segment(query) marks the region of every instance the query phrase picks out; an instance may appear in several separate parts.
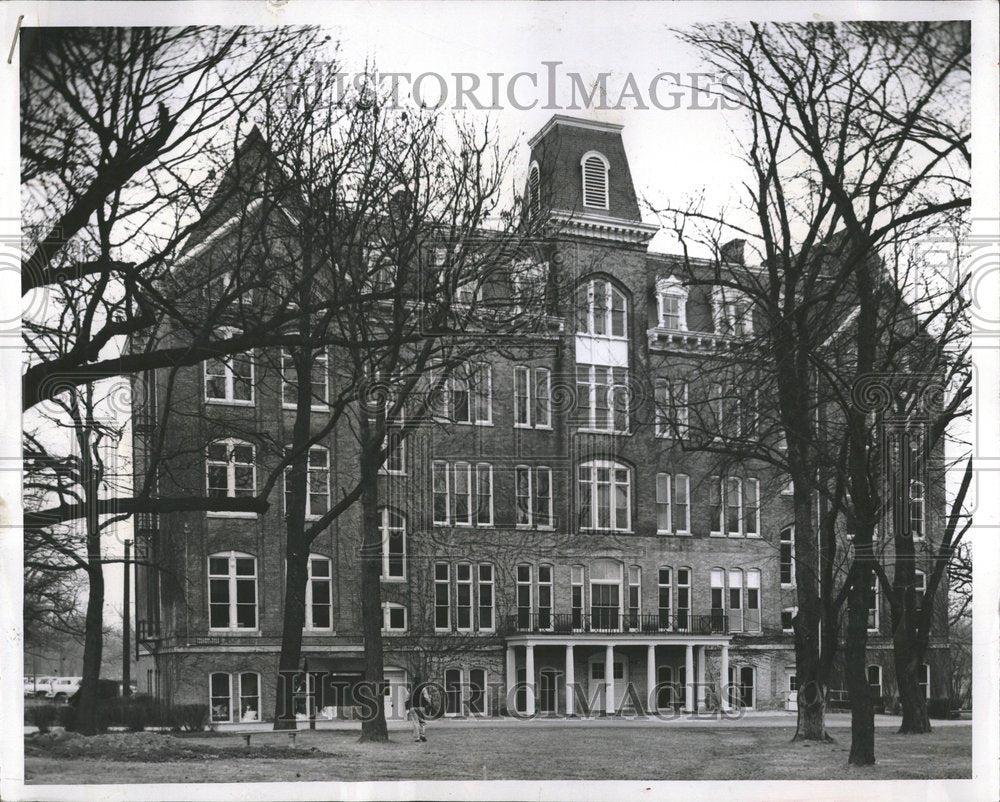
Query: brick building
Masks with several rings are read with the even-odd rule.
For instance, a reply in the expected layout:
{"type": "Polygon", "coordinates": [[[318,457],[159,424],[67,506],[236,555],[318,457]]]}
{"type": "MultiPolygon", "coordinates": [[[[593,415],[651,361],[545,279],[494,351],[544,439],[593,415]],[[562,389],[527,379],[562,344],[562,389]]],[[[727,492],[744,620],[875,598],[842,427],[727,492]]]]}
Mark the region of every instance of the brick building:
{"type": "MultiPolygon", "coordinates": [[[[698,364],[753,330],[751,312],[717,292],[685,284],[678,257],[648,252],[656,227],[642,222],[620,126],[556,115],[530,142],[529,209],[547,208],[559,224],[545,248],[549,275],[575,290],[554,311],[552,326],[517,355],[499,354],[479,364],[473,385],[453,388],[441,413],[452,423],[414,431],[383,469],[383,583],[387,715],[401,715],[402,685],[416,674],[441,686],[445,713],[588,713],[738,706],[754,709],[784,708],[794,700],[792,509],[786,479],[761,463],[724,473],[713,456],[682,448],[687,401],[700,393],[698,364]],[[667,424],[664,405],[676,412],[667,424]]],[[[177,512],[137,520],[137,610],[141,689],[171,702],[210,702],[216,722],[267,719],[274,707],[284,577],[281,503],[264,514],[177,512]]],[[[280,357],[256,354],[183,369],[171,397],[171,441],[202,444],[170,474],[178,487],[203,487],[232,495],[254,488],[266,467],[254,433],[288,441],[293,415],[284,402],[280,357]]],[[[303,651],[310,671],[323,672],[326,715],[349,715],[362,663],[357,577],[360,510],[358,504],[336,520],[312,546],[303,651]]],[[[311,503],[328,504],[331,490],[358,471],[356,446],[348,432],[335,430],[310,457],[311,503]]],[[[163,371],[147,377],[135,411],[136,454],[140,465],[165,400],[163,371]]],[[[869,678],[883,696],[892,692],[890,623],[875,601],[869,678]]],[[[942,695],[947,659],[944,619],[931,649],[928,695],[942,695]]]]}

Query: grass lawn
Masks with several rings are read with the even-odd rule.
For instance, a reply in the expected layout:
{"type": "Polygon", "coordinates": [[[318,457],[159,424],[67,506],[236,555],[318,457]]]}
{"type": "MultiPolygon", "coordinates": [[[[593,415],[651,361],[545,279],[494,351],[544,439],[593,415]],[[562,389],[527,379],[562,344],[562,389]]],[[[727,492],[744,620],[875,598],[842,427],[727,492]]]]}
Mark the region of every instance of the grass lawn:
{"type": "Polygon", "coordinates": [[[247,749],[237,734],[176,737],[187,749],[205,747],[205,757],[145,763],[134,753],[128,761],[108,759],[112,755],[95,753],[91,758],[55,757],[32,747],[25,761],[25,782],[37,784],[219,782],[403,780],[590,779],[594,780],[797,779],[888,779],[969,778],[971,771],[971,726],[940,727],[926,736],[900,736],[888,727],[878,729],[875,766],[863,770],[848,766],[849,730],[832,730],[836,740],[829,744],[790,743],[793,727],[716,726],[686,727],[568,722],[500,727],[483,721],[472,726],[430,726],[428,743],[414,743],[405,730],[392,731],[390,744],[358,744],[356,731],[300,732],[296,748],[309,756],[296,757],[293,750],[275,747],[271,758],[265,750],[247,749]]]}

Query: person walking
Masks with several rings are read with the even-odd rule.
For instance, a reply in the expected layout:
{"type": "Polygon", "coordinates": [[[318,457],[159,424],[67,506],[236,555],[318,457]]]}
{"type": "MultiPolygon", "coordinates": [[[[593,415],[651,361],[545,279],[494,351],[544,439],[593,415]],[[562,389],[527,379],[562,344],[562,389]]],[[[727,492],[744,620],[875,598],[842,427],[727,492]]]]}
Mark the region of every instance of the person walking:
{"type": "Polygon", "coordinates": [[[410,687],[409,695],[405,705],[407,712],[407,717],[411,723],[415,742],[426,742],[426,721],[427,709],[430,703],[430,696],[419,675],[415,675],[410,687]]]}

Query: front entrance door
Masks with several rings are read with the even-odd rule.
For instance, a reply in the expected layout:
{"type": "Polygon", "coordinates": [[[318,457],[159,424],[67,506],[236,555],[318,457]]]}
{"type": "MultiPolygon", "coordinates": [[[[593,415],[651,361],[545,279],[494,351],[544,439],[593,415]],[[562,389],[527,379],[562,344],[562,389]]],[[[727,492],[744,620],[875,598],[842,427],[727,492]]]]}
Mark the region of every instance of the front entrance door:
{"type": "Polygon", "coordinates": [[[383,671],[386,684],[384,691],[385,717],[389,719],[403,718],[405,714],[404,709],[404,703],[407,691],[405,673],[404,669],[392,668],[387,668],[383,671]]]}
{"type": "MultiPolygon", "coordinates": [[[[594,712],[606,712],[606,667],[604,655],[592,658],[589,662],[589,672],[588,697],[594,701],[594,712]]],[[[626,661],[622,658],[615,657],[613,665],[614,675],[614,698],[615,710],[619,709],[625,696],[625,691],[628,678],[626,661]]]]}

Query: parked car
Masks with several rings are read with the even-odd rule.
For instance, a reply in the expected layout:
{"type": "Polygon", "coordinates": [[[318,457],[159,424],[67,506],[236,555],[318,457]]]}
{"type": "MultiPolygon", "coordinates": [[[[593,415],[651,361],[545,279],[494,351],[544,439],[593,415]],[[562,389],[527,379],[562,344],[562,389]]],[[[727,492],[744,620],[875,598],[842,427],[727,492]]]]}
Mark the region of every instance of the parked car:
{"type": "Polygon", "coordinates": [[[51,689],[51,683],[56,678],[49,676],[41,676],[33,677],[26,676],[24,679],[24,695],[30,697],[45,696],[51,689]]]}
{"type": "Polygon", "coordinates": [[[51,689],[45,694],[46,698],[62,701],[66,700],[78,690],[82,681],[82,677],[59,677],[52,680],[51,689]]]}

